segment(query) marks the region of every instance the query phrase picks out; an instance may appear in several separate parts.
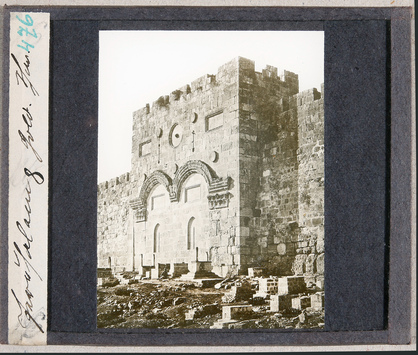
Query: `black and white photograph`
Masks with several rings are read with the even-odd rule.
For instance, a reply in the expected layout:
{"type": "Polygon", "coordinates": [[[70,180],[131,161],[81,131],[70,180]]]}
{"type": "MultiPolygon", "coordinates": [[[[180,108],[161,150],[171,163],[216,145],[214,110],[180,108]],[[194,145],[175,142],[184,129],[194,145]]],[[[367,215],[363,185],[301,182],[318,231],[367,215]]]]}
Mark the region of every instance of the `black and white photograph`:
{"type": "Polygon", "coordinates": [[[0,145],[0,352],[104,352],[255,352],[416,350],[416,140],[414,7],[411,0],[377,0],[360,4],[353,0],[244,0],[203,2],[199,0],[107,0],[18,0],[0,7],[0,41],[3,48],[0,145]]]}
{"type": "Polygon", "coordinates": [[[324,31],[99,31],[99,120],[97,214],[97,328],[208,328],[213,329],[278,328],[285,329],[324,328],[324,260],[326,256],[324,238],[324,31]]]}

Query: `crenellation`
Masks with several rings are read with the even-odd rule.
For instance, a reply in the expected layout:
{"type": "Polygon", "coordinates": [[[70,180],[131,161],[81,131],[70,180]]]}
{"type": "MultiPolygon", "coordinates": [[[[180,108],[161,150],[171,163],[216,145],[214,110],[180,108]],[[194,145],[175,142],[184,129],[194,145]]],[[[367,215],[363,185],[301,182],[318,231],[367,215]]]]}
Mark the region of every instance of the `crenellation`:
{"type": "MultiPolygon", "coordinates": [[[[265,78],[271,78],[275,79],[278,78],[277,72],[278,73],[277,67],[272,66],[268,65],[267,65],[265,69],[262,70],[262,76],[265,78]]],[[[279,78],[280,80],[280,77],[279,78]]]]}

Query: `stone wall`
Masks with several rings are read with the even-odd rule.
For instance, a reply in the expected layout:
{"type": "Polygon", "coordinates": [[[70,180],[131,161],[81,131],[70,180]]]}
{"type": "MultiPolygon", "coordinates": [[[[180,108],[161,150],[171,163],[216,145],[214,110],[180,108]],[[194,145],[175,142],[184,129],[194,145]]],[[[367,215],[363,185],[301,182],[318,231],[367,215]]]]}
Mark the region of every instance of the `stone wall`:
{"type": "Polygon", "coordinates": [[[133,263],[132,232],[132,211],[130,210],[129,201],[132,196],[132,191],[131,186],[135,184],[128,172],[118,177],[102,183],[98,187],[98,223],[97,227],[98,233],[98,268],[111,268],[116,271],[131,270],[133,263]]]}
{"type": "Polygon", "coordinates": [[[298,114],[298,127],[299,145],[297,153],[299,170],[298,182],[299,188],[298,198],[299,202],[299,224],[300,230],[299,239],[296,251],[297,255],[293,267],[294,274],[319,275],[319,279],[323,282],[324,264],[324,114],[323,85],[320,93],[315,88],[297,95],[296,100],[293,104],[297,106],[298,114]]]}
{"type": "Polygon", "coordinates": [[[322,94],[315,89],[299,93],[281,101],[277,112],[276,127],[272,128],[274,135],[267,143],[263,144],[261,171],[259,190],[255,199],[259,216],[254,216],[251,220],[251,234],[256,242],[251,251],[253,265],[264,267],[270,275],[323,275],[324,245],[324,162],[323,158],[324,146],[324,115],[322,94]]]}
{"type": "MultiPolygon", "coordinates": [[[[287,71],[278,76],[276,67],[268,66],[259,73],[254,70],[254,62],[248,60],[240,71],[239,89],[240,145],[240,228],[241,262],[245,273],[247,266],[260,266],[271,265],[272,260],[270,256],[277,255],[277,245],[274,245],[271,230],[271,217],[277,215],[280,202],[282,191],[277,192],[280,183],[278,179],[283,179],[282,173],[288,170],[287,164],[296,165],[296,135],[287,135],[287,129],[296,132],[296,123],[291,127],[282,120],[288,117],[283,115],[283,111],[287,108],[288,97],[298,92],[298,75],[287,71]],[[288,163],[289,156],[293,157],[293,163],[288,163]],[[275,190],[274,198],[268,191],[275,190]],[[278,126],[277,122],[283,123],[278,126]]],[[[296,185],[296,179],[291,182],[296,185]]],[[[290,175],[287,179],[292,180],[290,175]]]]}
{"type": "Polygon", "coordinates": [[[277,136],[275,140],[264,145],[261,169],[260,185],[261,189],[256,199],[257,203],[257,208],[260,212],[260,216],[252,220],[254,233],[256,237],[259,253],[253,253],[259,266],[266,268],[270,274],[287,275],[292,274],[291,267],[295,252],[295,243],[298,237],[297,225],[299,216],[298,209],[298,169],[296,152],[298,143],[297,118],[296,108],[279,114],[277,136]]]}
{"type": "MultiPolygon", "coordinates": [[[[141,182],[145,182],[153,172],[160,171],[167,177],[169,186],[179,191],[170,191],[178,195],[179,199],[171,199],[167,203],[165,212],[151,220],[135,222],[136,250],[138,255],[142,254],[143,261],[147,264],[153,263],[149,260],[151,250],[147,241],[152,239],[154,225],[160,223],[165,243],[172,246],[156,256],[160,260],[181,262],[193,259],[193,251],[187,250],[186,242],[190,218],[195,218],[200,240],[205,240],[198,252],[198,261],[206,261],[205,254],[212,262],[215,272],[221,275],[231,272],[239,265],[240,250],[238,237],[239,215],[239,195],[238,172],[239,167],[238,72],[241,62],[239,58],[220,67],[216,75],[206,75],[179,89],[134,113],[132,149],[132,172],[141,182]],[[200,203],[189,204],[184,200],[184,187],[169,184],[181,179],[183,169],[185,174],[201,174],[202,172],[189,165],[190,160],[207,167],[215,179],[219,178],[224,182],[229,181],[229,186],[221,191],[211,192],[218,189],[210,184],[211,177],[206,177],[203,183],[205,192],[200,203]],[[141,148],[144,143],[149,144],[146,155],[141,155],[141,148]]],[[[132,194],[140,195],[141,184],[132,194]]]]}
{"type": "Polygon", "coordinates": [[[98,186],[98,267],[145,271],[159,264],[187,263],[193,261],[210,261],[214,272],[221,276],[247,272],[248,267],[264,266],[271,275],[323,275],[324,241],[323,216],[324,169],[323,150],[323,96],[315,88],[298,94],[298,75],[285,71],[279,76],[275,67],[268,66],[260,73],[255,71],[253,61],[239,57],[220,67],[216,75],[205,75],[133,113],[132,166],[131,172],[98,186]]]}

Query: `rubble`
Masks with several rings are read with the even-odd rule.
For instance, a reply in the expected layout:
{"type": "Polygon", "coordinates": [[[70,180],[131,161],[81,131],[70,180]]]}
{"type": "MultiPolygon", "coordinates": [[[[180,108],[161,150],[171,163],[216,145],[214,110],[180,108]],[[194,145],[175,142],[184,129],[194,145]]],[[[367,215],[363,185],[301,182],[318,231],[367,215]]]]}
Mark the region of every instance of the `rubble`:
{"type": "Polygon", "coordinates": [[[196,318],[201,318],[205,316],[220,313],[220,309],[219,305],[215,303],[216,304],[212,304],[200,306],[196,308],[194,308],[185,313],[185,320],[192,320],[196,318]]]}
{"type": "Polygon", "coordinates": [[[239,280],[239,279],[234,282],[234,283],[229,292],[226,292],[224,296],[222,298],[222,302],[227,303],[243,301],[247,301],[252,298],[253,294],[255,293],[252,288],[250,283],[247,280],[243,279],[239,280]]]}
{"type": "Polygon", "coordinates": [[[119,284],[119,280],[115,278],[104,278],[106,279],[102,279],[101,284],[102,287],[113,287],[119,284]]]}
{"type": "Polygon", "coordinates": [[[217,283],[214,287],[202,288],[192,281],[167,279],[161,280],[137,280],[133,274],[131,278],[122,277],[127,280],[136,280],[137,283],[125,284],[120,284],[116,277],[113,286],[99,286],[97,296],[98,308],[98,328],[205,328],[222,329],[279,328],[283,329],[292,328],[324,328],[324,291],[318,291],[316,286],[311,280],[308,288],[302,277],[277,277],[271,276],[267,278],[253,277],[241,277],[227,278],[217,283]],[[283,294],[285,289],[295,292],[283,294]]]}

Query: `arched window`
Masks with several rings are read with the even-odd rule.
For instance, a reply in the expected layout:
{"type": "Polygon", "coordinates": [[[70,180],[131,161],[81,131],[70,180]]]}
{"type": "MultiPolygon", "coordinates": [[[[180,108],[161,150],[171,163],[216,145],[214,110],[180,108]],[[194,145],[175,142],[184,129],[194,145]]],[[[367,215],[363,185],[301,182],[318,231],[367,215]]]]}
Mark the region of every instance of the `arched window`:
{"type": "Polygon", "coordinates": [[[161,246],[160,239],[160,226],[161,225],[157,224],[154,229],[153,244],[153,253],[160,252],[160,244],[161,246]]]}
{"type": "Polygon", "coordinates": [[[195,218],[193,217],[191,217],[188,223],[187,240],[187,249],[190,250],[195,248],[196,236],[196,229],[195,218]]]}

